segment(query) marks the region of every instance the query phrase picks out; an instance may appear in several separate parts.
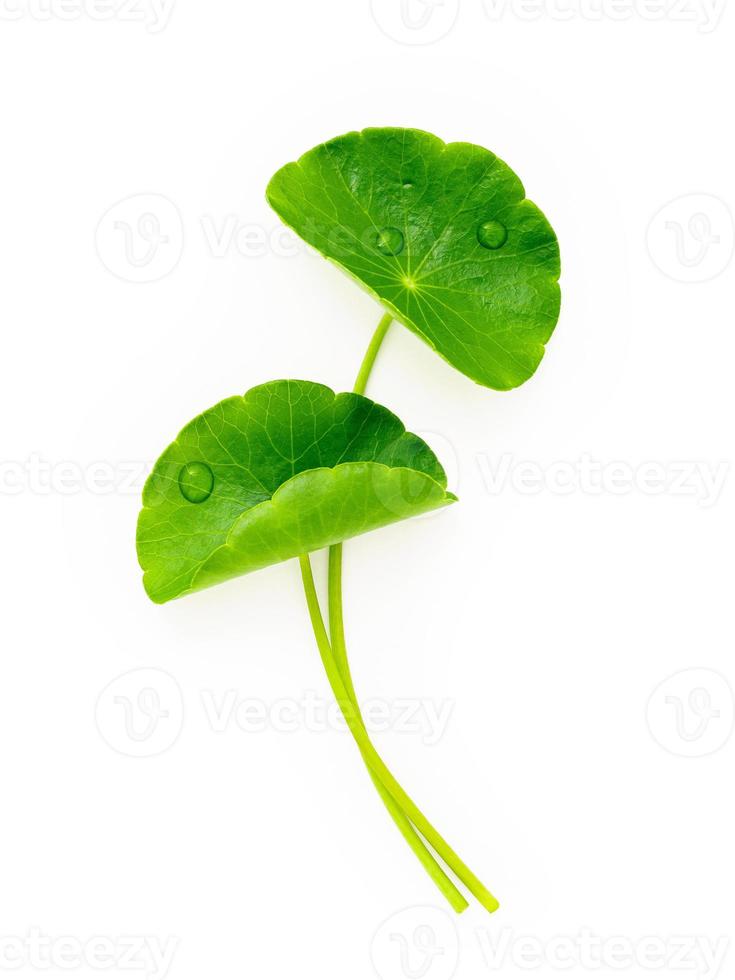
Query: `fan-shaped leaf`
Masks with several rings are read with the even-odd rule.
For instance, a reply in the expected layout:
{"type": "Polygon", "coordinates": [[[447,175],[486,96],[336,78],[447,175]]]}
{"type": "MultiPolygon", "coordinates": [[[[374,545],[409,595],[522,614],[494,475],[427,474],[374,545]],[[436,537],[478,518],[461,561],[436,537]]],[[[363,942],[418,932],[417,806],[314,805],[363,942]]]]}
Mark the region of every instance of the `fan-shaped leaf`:
{"type": "Polygon", "coordinates": [[[136,542],[147,593],[159,603],[253,570],[334,544],[353,536],[447,504],[457,498],[446,492],[445,472],[425,442],[405,430],[400,420],[385,408],[358,394],[338,394],[323,385],[302,381],[278,381],[256,387],[245,394],[222,401],[190,422],[159,458],[145,486],[136,542]]]}
{"type": "Polygon", "coordinates": [[[466,143],[445,143],[433,135],[414,129],[380,128],[350,133],[320,145],[275,173],[267,188],[267,199],[282,219],[311,245],[359,281],[397,318],[455,367],[480,384],[501,390],[515,387],[534,374],[559,315],[559,252],[556,236],[541,211],[527,199],[520,180],[506,164],[485,148],[466,143]]]}

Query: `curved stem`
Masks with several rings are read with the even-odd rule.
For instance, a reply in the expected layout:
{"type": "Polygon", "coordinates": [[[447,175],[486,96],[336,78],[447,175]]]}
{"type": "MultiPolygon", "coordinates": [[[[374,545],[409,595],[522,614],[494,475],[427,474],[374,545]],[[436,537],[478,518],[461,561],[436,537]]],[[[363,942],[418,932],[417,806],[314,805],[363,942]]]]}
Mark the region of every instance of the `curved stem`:
{"type": "Polygon", "coordinates": [[[306,598],[316,640],[324,667],[331,687],[350,730],[365,760],[393,799],[434,849],[484,907],[492,913],[499,907],[497,901],[436,830],[392,775],[373,746],[350,697],[334,658],[321,613],[308,554],[299,559],[306,598]]]}
{"type": "MultiPolygon", "coordinates": [[[[333,656],[345,687],[359,716],[359,705],[352,680],[347,656],[342,609],[342,543],[329,548],[329,631],[333,656]]],[[[461,913],[467,906],[467,902],[438,864],[398,805],[368,766],[371,778],[381,798],[401,833],[422,864],[455,910],[461,913]]],[[[386,312],[379,322],[367,349],[352,391],[363,395],[376,358],[392,322],[392,315],[386,312]]]]}
{"type": "MultiPolygon", "coordinates": [[[[383,802],[402,835],[427,872],[455,911],[460,913],[467,908],[468,903],[428,849],[399,805],[384,786],[362,753],[371,778],[383,802]]],[[[355,718],[367,735],[355,691],[347,658],[342,611],[342,590],[341,585],[342,547],[339,543],[330,550],[329,561],[329,631],[333,660],[355,713],[355,718]]]]}
{"type": "MultiPolygon", "coordinates": [[[[445,873],[394,799],[382,784],[368,764],[368,768],[372,780],[387,809],[407,843],[456,912],[462,912],[467,906],[467,902],[445,873]]],[[[329,631],[333,656],[346,689],[355,708],[359,712],[359,706],[353,684],[347,656],[342,605],[342,544],[340,543],[329,549],[329,591],[328,595],[329,617],[329,631]]],[[[392,322],[392,315],[386,312],[378,323],[367,349],[358,373],[353,390],[358,394],[364,393],[377,356],[392,322]]]]}
{"type": "MultiPolygon", "coordinates": [[[[347,656],[342,605],[342,543],[329,548],[328,597],[329,625],[332,653],[343,682],[353,704],[359,715],[359,705],[354,688],[347,656]]],[[[422,864],[455,910],[461,913],[467,906],[467,902],[438,864],[400,808],[377,778],[368,765],[371,777],[385,805],[400,831],[422,864]]],[[[356,394],[364,394],[375,361],[392,321],[392,315],[386,312],[380,320],[368,346],[353,389],[356,394]]]]}
{"type": "Polygon", "coordinates": [[[391,313],[385,313],[379,322],[365,354],[354,385],[353,391],[358,394],[364,394],[369,377],[379,350],[390,326],[393,318],[391,313]]]}
{"type": "Polygon", "coordinates": [[[342,607],[342,555],[343,547],[341,542],[329,548],[328,586],[329,633],[333,654],[344,683],[352,701],[358,706],[356,695],[347,658],[342,607]]]}

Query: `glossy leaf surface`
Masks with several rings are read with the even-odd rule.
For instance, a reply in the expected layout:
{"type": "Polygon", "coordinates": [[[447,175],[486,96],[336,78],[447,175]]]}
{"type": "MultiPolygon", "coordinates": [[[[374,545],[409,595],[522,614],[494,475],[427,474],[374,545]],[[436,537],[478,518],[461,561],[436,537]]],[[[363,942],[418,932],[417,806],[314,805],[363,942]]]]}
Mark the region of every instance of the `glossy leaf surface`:
{"type": "Polygon", "coordinates": [[[267,198],[280,217],[306,241],[349,274],[375,296],[385,308],[459,370],[482,385],[498,389],[514,388],[532,376],[558,319],[560,262],[557,238],[542,212],[526,198],[523,186],[512,170],[489,150],[467,143],[445,143],[431,134],[412,129],[382,128],[350,133],[319,145],[277,172],[268,185],[267,198]]]}

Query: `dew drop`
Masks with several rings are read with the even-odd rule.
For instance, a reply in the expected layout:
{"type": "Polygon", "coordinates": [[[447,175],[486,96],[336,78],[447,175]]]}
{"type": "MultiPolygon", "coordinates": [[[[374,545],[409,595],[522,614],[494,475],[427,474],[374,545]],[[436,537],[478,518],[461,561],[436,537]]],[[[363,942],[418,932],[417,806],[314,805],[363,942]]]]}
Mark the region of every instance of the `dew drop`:
{"type": "Polygon", "coordinates": [[[488,220],[480,225],[477,230],[477,239],[480,245],[487,249],[496,250],[503,246],[507,242],[508,234],[506,227],[500,222],[496,220],[488,220]]]}
{"type": "Polygon", "coordinates": [[[388,255],[397,255],[402,251],[404,244],[404,237],[401,231],[394,227],[385,227],[378,232],[374,238],[374,243],[375,247],[381,254],[388,255]]]}
{"type": "Polygon", "coordinates": [[[212,492],[214,484],[214,476],[209,466],[202,462],[196,461],[185,464],[179,472],[178,483],[181,494],[188,501],[195,504],[201,503],[208,499],[212,492]]]}
{"type": "Polygon", "coordinates": [[[403,190],[409,190],[413,189],[414,185],[414,183],[410,180],[405,180],[402,185],[403,190]]]}

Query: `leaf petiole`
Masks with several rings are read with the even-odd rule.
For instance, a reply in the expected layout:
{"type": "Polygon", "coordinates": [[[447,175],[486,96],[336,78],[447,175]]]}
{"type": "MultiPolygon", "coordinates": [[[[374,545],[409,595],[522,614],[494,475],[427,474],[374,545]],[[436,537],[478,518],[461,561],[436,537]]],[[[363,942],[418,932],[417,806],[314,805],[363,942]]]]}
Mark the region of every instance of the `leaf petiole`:
{"type": "Polygon", "coordinates": [[[375,360],[393,319],[392,313],[385,313],[379,322],[367,349],[361,365],[352,392],[359,394],[364,394],[375,360]]]}
{"type": "MultiPolygon", "coordinates": [[[[329,548],[328,598],[329,620],[329,631],[333,655],[348,693],[359,716],[359,705],[353,685],[347,656],[342,605],[342,542],[329,548]]],[[[417,857],[455,910],[460,913],[467,907],[467,902],[438,864],[402,811],[368,765],[371,778],[380,796],[398,828],[417,857]]],[[[362,361],[353,389],[356,394],[364,394],[376,358],[392,322],[392,314],[386,312],[378,323],[362,361]]]]}
{"type": "MultiPolygon", "coordinates": [[[[462,913],[468,906],[467,901],[438,863],[400,807],[380,781],[363,753],[363,757],[372,780],[384,804],[405,840],[456,913],[462,913]]],[[[330,548],[329,559],[329,630],[333,658],[360,725],[365,729],[352,679],[347,657],[342,610],[342,587],[341,582],[342,560],[342,543],[330,548]]]]}
{"type": "Polygon", "coordinates": [[[315,637],[322,661],[331,687],[350,730],[367,764],[406,816],[468,889],[489,912],[495,912],[499,903],[464,863],[428,820],[396,780],[375,749],[359,718],[337,666],[323,620],[315,587],[309,556],[303,554],[299,559],[306,598],[315,637]]]}

